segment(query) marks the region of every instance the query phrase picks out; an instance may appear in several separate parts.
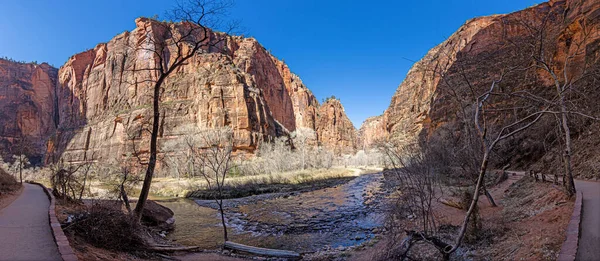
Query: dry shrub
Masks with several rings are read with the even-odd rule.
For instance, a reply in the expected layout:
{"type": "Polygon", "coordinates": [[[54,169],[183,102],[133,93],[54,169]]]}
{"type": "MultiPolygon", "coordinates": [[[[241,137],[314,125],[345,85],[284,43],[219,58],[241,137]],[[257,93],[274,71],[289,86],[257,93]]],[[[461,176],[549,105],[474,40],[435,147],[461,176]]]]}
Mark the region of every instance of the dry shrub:
{"type": "MultiPolygon", "coordinates": [[[[473,210],[472,215],[467,225],[467,229],[465,235],[464,241],[468,244],[472,244],[476,243],[479,239],[481,228],[481,218],[479,212],[479,206],[476,204],[473,210]]],[[[461,204],[466,211],[470,204],[473,197],[472,193],[465,190],[461,199],[461,204]]]]}
{"type": "Polygon", "coordinates": [[[95,204],[88,208],[88,211],[77,216],[76,220],[66,228],[66,230],[83,239],[87,242],[97,247],[111,250],[122,251],[136,251],[145,249],[145,242],[143,236],[143,229],[136,221],[134,217],[126,214],[118,207],[114,205],[102,204],[95,204]]]}
{"type": "Polygon", "coordinates": [[[7,192],[15,190],[18,188],[18,184],[15,178],[1,168],[0,169],[0,192],[7,192]]]}

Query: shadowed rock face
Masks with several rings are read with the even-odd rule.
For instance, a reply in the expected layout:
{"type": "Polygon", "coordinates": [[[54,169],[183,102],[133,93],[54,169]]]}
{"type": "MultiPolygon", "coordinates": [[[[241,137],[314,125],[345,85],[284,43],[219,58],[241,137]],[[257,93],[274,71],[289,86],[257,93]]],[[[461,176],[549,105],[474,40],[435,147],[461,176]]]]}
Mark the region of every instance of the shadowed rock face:
{"type": "Polygon", "coordinates": [[[344,112],[344,108],[339,100],[335,99],[330,99],[321,105],[318,112],[318,118],[316,131],[318,140],[321,144],[338,155],[343,154],[353,154],[356,150],[356,130],[353,125],[344,112]]]}
{"type": "MultiPolygon", "coordinates": [[[[412,67],[403,83],[399,86],[383,116],[383,128],[377,132],[386,131],[390,138],[409,143],[430,137],[443,128],[450,129],[456,135],[460,136],[460,131],[456,120],[459,110],[454,101],[456,93],[459,97],[466,97],[471,88],[476,93],[482,93],[497,75],[501,68],[517,64],[526,65],[531,63],[531,56],[523,54],[527,44],[511,45],[508,40],[524,43],[533,41],[531,31],[521,22],[525,21],[531,25],[539,25],[550,11],[554,14],[548,21],[546,46],[550,46],[552,63],[559,69],[563,65],[568,52],[573,52],[575,42],[581,42],[584,28],[589,31],[588,38],[583,42],[583,53],[575,58],[567,73],[571,77],[580,73],[581,68],[587,68],[588,72],[598,71],[600,66],[600,1],[569,0],[565,1],[551,1],[510,14],[485,17],[470,20],[444,42],[429,51],[426,56],[412,67]],[[469,79],[471,87],[463,78],[463,72],[469,79]]],[[[560,157],[542,156],[548,151],[556,151],[560,156],[555,128],[555,123],[553,119],[543,121],[527,132],[519,136],[512,142],[509,149],[501,148],[502,161],[519,161],[529,164],[541,160],[546,163],[555,162],[560,165],[560,157]],[[541,133],[546,136],[542,139],[538,137],[541,133]]],[[[504,84],[518,90],[525,90],[543,96],[551,95],[555,92],[551,78],[543,71],[529,70],[514,73],[504,84]]],[[[577,89],[587,98],[575,100],[578,108],[596,115],[600,112],[600,107],[596,101],[600,96],[598,81],[599,77],[595,76],[577,82],[577,89]]],[[[598,122],[572,119],[572,123],[576,142],[583,146],[591,146],[598,143],[598,122]]],[[[575,159],[575,168],[591,167],[591,160],[575,159]]],[[[558,69],[558,74],[562,75],[564,70],[558,69]]],[[[580,150],[582,156],[587,150],[580,150]]],[[[376,123],[374,128],[380,128],[376,123]]]]}
{"type": "Polygon", "coordinates": [[[27,143],[34,148],[29,149],[32,162],[39,163],[43,155],[46,139],[56,128],[57,120],[54,113],[55,89],[57,70],[46,63],[39,65],[20,63],[0,59],[0,156],[7,157],[18,152],[17,148],[23,139],[28,139],[27,143]]]}
{"type": "Polygon", "coordinates": [[[444,73],[451,64],[455,62],[457,53],[469,45],[480,30],[488,26],[494,21],[495,17],[491,16],[470,20],[444,42],[430,50],[427,54],[410,69],[405,79],[396,91],[391,100],[390,105],[383,115],[383,123],[376,126],[385,128],[376,132],[386,132],[396,139],[406,143],[415,142],[424,126],[429,119],[429,114],[440,83],[440,79],[439,74],[444,73]]]}

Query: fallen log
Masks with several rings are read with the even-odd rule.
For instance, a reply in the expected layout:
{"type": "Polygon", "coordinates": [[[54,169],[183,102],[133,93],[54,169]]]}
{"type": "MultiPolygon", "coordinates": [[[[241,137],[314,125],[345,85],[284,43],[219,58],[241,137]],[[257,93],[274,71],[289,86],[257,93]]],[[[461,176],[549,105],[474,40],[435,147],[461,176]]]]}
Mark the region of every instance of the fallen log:
{"type": "Polygon", "coordinates": [[[238,251],[264,256],[273,257],[285,258],[298,259],[301,257],[299,253],[293,251],[283,250],[271,249],[255,247],[240,244],[229,241],[226,241],[224,244],[225,248],[238,251]]]}
{"type": "Polygon", "coordinates": [[[153,251],[160,252],[167,252],[186,251],[191,251],[196,250],[200,248],[199,246],[185,246],[181,247],[171,246],[149,246],[148,249],[153,251]]]}
{"type": "Polygon", "coordinates": [[[457,202],[443,198],[440,198],[439,201],[441,203],[448,206],[459,209],[464,209],[463,205],[459,202],[457,202]]]}

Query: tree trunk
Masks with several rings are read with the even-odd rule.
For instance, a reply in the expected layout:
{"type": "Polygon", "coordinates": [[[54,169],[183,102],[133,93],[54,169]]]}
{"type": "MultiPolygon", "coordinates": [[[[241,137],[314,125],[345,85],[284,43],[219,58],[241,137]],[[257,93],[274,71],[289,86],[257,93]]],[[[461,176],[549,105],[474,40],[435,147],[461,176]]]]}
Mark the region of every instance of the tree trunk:
{"type": "Polygon", "coordinates": [[[22,156],[20,156],[19,168],[20,182],[22,185],[23,181],[22,174],[23,164],[23,160],[22,156]]]}
{"type": "Polygon", "coordinates": [[[564,154],[566,179],[567,179],[566,187],[567,195],[571,196],[575,195],[576,191],[572,172],[571,159],[571,145],[570,129],[568,125],[568,120],[566,106],[564,99],[564,96],[561,91],[560,98],[562,122],[562,127],[564,132],[565,138],[565,149],[564,154]]]}
{"type": "Polygon", "coordinates": [[[489,160],[489,150],[484,153],[484,154],[480,169],[479,175],[473,195],[473,199],[471,203],[464,219],[462,223],[460,231],[455,243],[455,244],[452,248],[448,250],[444,249],[444,252],[449,255],[450,254],[458,249],[465,235],[466,230],[470,219],[475,209],[478,202],[479,197],[481,188],[483,187],[483,183],[489,160]]]}
{"type": "Polygon", "coordinates": [[[302,170],[306,169],[305,168],[305,150],[303,147],[302,152],[302,170]]]}
{"type": "Polygon", "coordinates": [[[125,205],[128,212],[129,213],[131,213],[131,208],[127,194],[124,188],[123,183],[120,187],[120,191],[121,197],[123,200],[125,205]]]}
{"type": "Polygon", "coordinates": [[[496,205],[495,201],[492,196],[486,188],[485,186],[482,186],[482,189],[491,206],[493,207],[497,207],[497,203],[496,205]]]}
{"type": "Polygon", "coordinates": [[[82,187],[79,194],[78,200],[82,200],[82,197],[85,190],[87,177],[86,178],[87,174],[86,172],[86,176],[85,174],[83,182],[82,187]]]}
{"type": "Polygon", "coordinates": [[[165,78],[163,74],[158,80],[154,86],[153,107],[153,119],[151,136],[150,145],[150,155],[142,189],[135,209],[135,214],[138,221],[141,221],[142,214],[149,192],[155,168],[156,164],[157,150],[157,142],[160,117],[159,107],[160,93],[160,87],[165,78]]]}
{"type": "Polygon", "coordinates": [[[571,145],[570,129],[568,125],[567,106],[565,100],[564,93],[566,85],[569,80],[565,79],[565,84],[562,88],[556,76],[551,70],[547,69],[553,77],[555,82],[555,86],[559,100],[561,118],[560,119],[563,131],[565,137],[564,160],[565,162],[564,166],[565,170],[566,188],[567,195],[570,197],[575,195],[576,191],[572,172],[571,161],[571,145]]]}
{"type": "Polygon", "coordinates": [[[222,204],[222,202],[220,202],[219,204],[218,202],[219,208],[219,209],[221,216],[222,226],[223,224],[224,241],[228,242],[228,235],[225,220],[224,216],[224,212],[222,204]]]}

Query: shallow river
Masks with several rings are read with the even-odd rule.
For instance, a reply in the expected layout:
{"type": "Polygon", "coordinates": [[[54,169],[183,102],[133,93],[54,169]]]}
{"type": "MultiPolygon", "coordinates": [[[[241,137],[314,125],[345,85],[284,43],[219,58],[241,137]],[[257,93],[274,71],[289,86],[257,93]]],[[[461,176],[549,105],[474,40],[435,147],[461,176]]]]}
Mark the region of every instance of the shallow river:
{"type": "MultiPolygon", "coordinates": [[[[381,173],[361,175],[345,184],[330,188],[301,193],[288,193],[268,194],[238,199],[226,200],[226,215],[230,241],[260,247],[291,250],[299,252],[313,252],[329,247],[347,247],[360,244],[373,237],[375,232],[382,224],[380,209],[385,192],[381,189],[384,177],[381,173]]],[[[223,243],[222,228],[218,212],[213,201],[182,199],[174,201],[164,201],[160,203],[175,211],[176,225],[175,231],[169,234],[169,238],[181,244],[199,246],[205,249],[216,249],[223,243]]]]}

